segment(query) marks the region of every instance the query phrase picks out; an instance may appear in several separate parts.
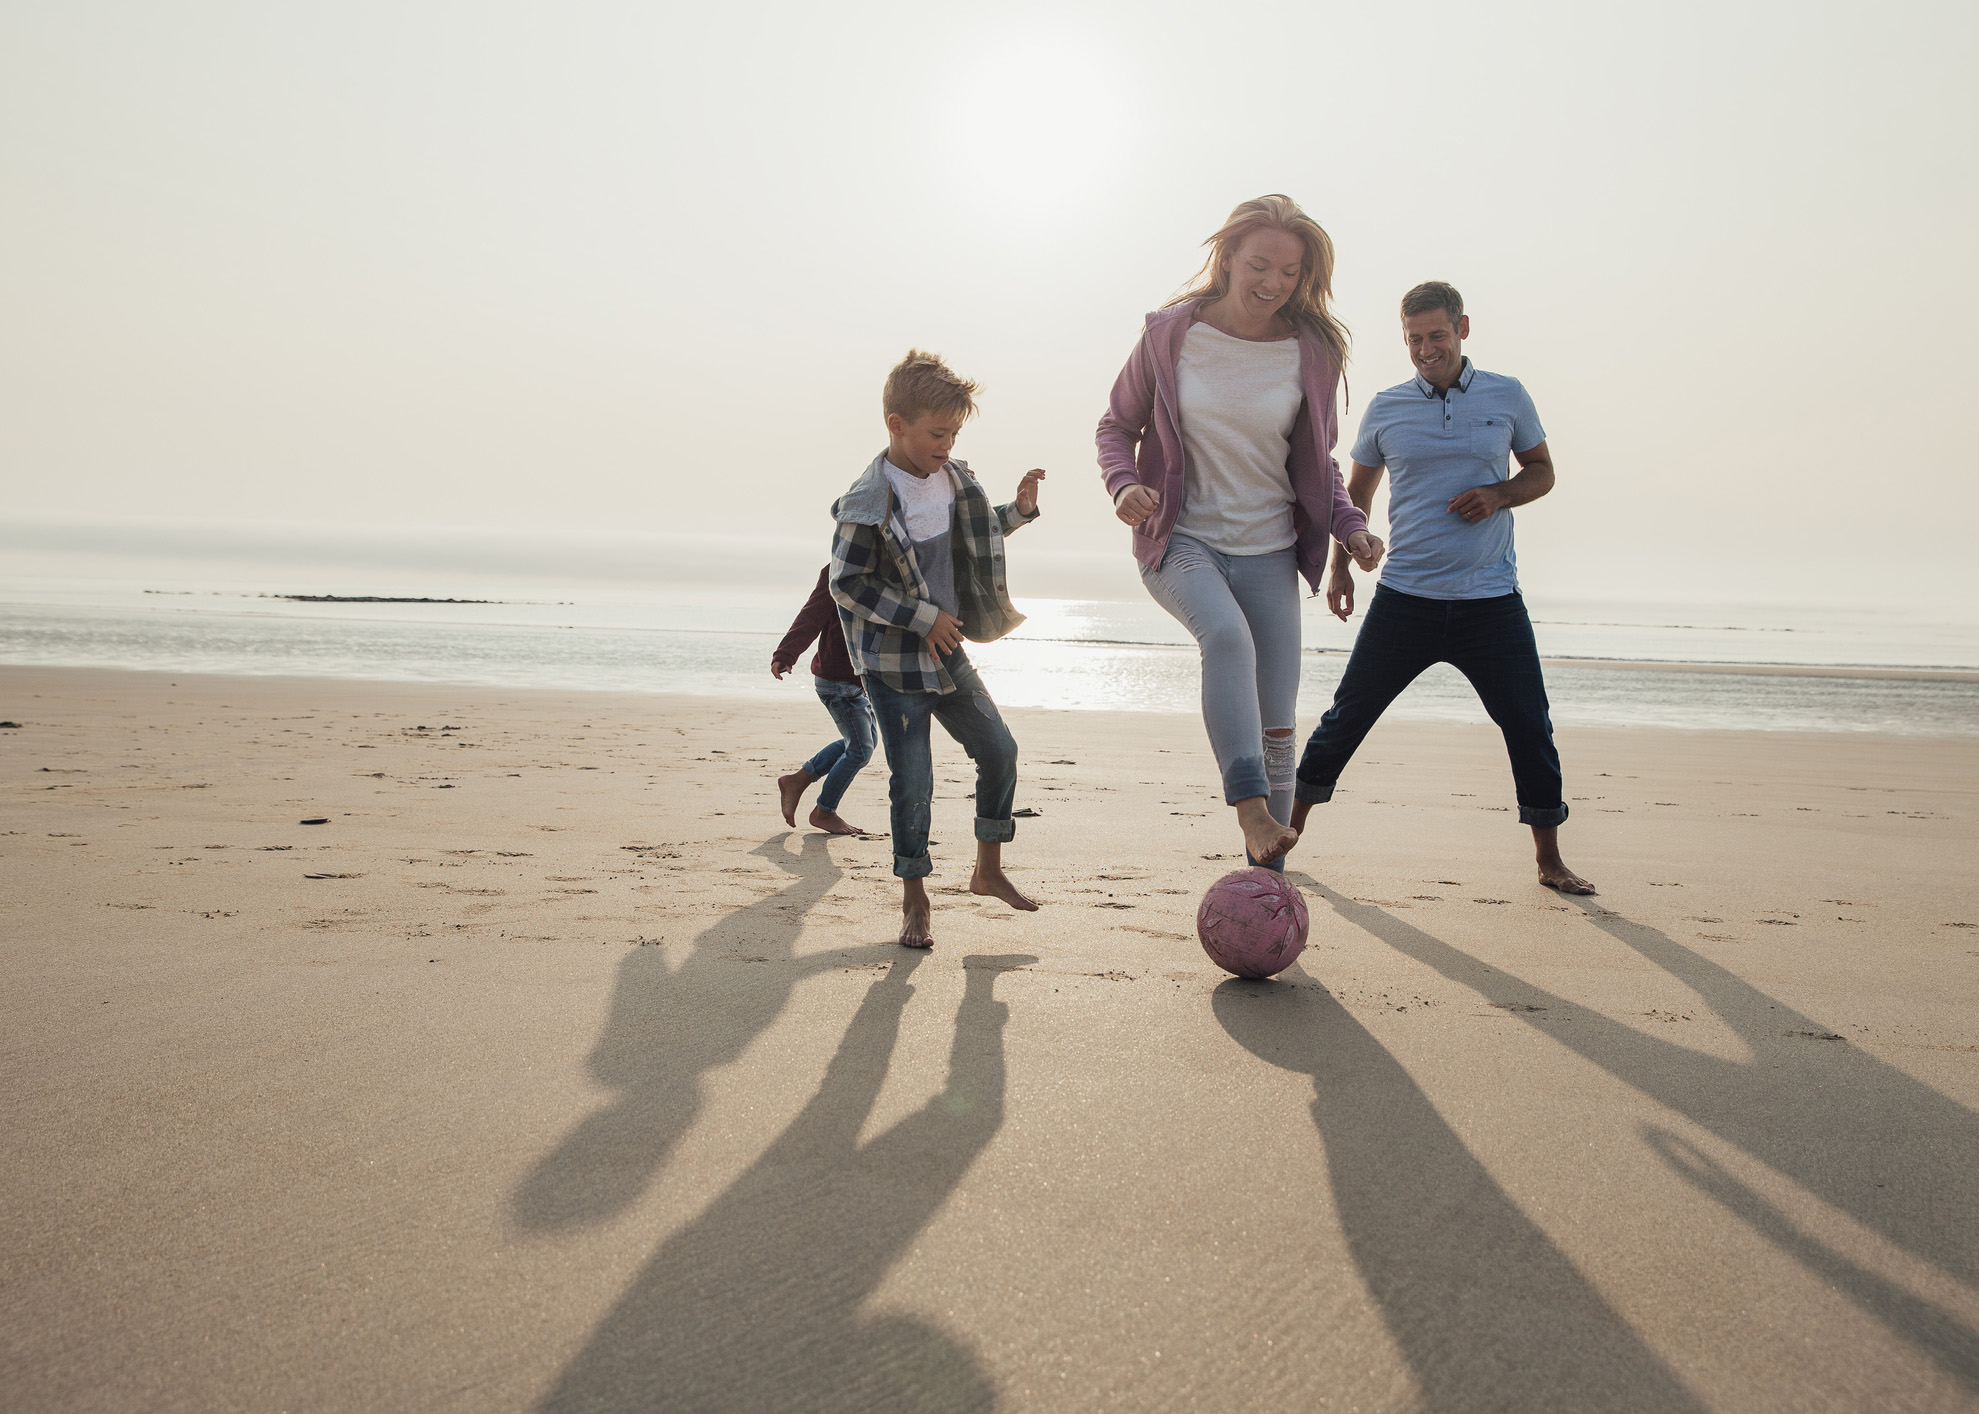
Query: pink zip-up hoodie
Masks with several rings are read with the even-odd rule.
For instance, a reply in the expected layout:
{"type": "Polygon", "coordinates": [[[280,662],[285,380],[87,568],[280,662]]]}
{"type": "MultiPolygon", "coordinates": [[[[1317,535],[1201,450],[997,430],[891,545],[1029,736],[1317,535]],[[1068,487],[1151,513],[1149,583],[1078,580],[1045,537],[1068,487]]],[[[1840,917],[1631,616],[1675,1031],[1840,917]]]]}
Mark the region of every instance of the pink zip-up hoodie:
{"type": "MultiPolygon", "coordinates": [[[[1174,525],[1183,508],[1186,464],[1175,386],[1175,373],[1183,340],[1200,305],[1194,301],[1149,313],[1141,338],[1119,376],[1097,430],[1100,473],[1109,497],[1135,482],[1157,491],[1161,499],[1157,512],[1132,531],[1133,552],[1140,563],[1159,569],[1174,525]]],[[[1303,328],[1299,334],[1304,401],[1291,434],[1288,472],[1295,499],[1293,511],[1298,568],[1316,594],[1327,568],[1331,539],[1343,542],[1368,526],[1364,513],[1352,504],[1332,453],[1338,437],[1336,392],[1340,374],[1322,342],[1303,328]]]]}

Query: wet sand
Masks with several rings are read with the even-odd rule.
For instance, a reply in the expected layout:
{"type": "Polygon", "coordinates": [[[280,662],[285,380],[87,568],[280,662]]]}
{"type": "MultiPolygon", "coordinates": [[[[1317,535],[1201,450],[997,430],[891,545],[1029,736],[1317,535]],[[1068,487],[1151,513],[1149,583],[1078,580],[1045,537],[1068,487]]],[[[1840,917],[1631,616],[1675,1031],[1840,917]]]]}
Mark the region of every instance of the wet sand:
{"type": "MultiPolygon", "coordinates": [[[[1312,947],[1275,983],[1223,979],[1193,940],[1193,902],[1239,851],[1197,721],[1181,716],[1010,711],[1026,759],[1011,873],[1047,905],[1033,916],[968,896],[968,762],[937,734],[936,951],[900,951],[888,843],[784,829],[773,782],[824,741],[828,719],[802,685],[788,703],[4,668],[0,688],[0,958],[0,1120],[0,1403],[19,1409],[904,1409],[1955,1410],[1979,1400],[1979,741],[1569,730],[1567,859],[1603,890],[1585,905],[1538,888],[1492,730],[1405,722],[1380,727],[1290,865],[1313,907],[1312,947]]],[[[876,762],[841,809],[883,830],[885,770],[876,762]]]]}

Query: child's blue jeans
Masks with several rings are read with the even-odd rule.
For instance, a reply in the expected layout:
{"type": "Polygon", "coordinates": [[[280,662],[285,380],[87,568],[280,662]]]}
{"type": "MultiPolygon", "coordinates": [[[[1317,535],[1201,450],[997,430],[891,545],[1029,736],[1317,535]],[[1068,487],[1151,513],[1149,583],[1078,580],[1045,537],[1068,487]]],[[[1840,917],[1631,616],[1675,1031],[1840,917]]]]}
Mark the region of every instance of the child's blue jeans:
{"type": "Polygon", "coordinates": [[[861,685],[813,677],[818,697],[831,715],[841,734],[801,767],[813,780],[823,780],[817,808],[834,813],[851,781],[871,758],[877,738],[872,708],[861,685]]]}
{"type": "Polygon", "coordinates": [[[866,690],[875,712],[891,775],[890,794],[895,876],[920,879],[932,872],[928,848],[933,783],[930,722],[937,719],[976,764],[975,838],[983,842],[1003,842],[1014,838],[1013,806],[1017,775],[1017,747],[990,696],[963,650],[959,648],[942,661],[956,688],[951,694],[895,691],[876,676],[866,678],[866,690]]]}

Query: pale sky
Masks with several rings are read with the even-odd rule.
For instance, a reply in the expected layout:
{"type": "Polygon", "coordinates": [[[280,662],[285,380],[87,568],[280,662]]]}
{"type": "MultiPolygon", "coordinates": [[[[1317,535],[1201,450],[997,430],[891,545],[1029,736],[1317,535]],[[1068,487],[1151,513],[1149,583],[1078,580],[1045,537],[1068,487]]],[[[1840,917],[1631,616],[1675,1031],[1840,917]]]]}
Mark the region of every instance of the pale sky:
{"type": "Polygon", "coordinates": [[[1524,380],[1547,426],[1561,484],[1517,521],[1527,591],[1582,596],[1898,604],[1979,598],[1974,382],[1964,368],[1979,306],[1973,270],[1979,6],[1947,4],[1086,5],[229,4],[0,2],[0,521],[143,521],[419,533],[468,529],[657,535],[823,562],[829,503],[880,447],[879,382],[909,345],[935,349],[985,385],[984,412],[958,448],[1000,497],[1029,465],[1049,467],[1044,520],[1012,546],[1017,591],[1139,593],[1096,474],[1091,431],[1142,320],[1197,268],[1200,242],[1242,198],[1287,191],[1333,234],[1339,308],[1356,338],[1341,460],[1368,395],[1409,375],[1393,310],[1409,284],[1442,277],[1466,294],[1476,363],[1524,380]]]}

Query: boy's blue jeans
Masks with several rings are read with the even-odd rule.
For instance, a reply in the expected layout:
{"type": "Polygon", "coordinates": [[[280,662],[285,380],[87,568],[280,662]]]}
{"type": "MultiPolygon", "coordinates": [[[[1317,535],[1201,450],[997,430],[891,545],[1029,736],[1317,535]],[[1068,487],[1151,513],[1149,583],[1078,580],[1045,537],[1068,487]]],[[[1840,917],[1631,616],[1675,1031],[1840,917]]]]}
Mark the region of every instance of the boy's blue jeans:
{"type": "Polygon", "coordinates": [[[1467,677],[1505,740],[1512,768],[1521,824],[1555,828],[1567,819],[1561,768],[1552,736],[1548,701],[1529,617],[1519,593],[1476,600],[1435,600],[1377,587],[1332,704],[1309,739],[1298,768],[1295,789],[1297,800],[1314,803],[1329,801],[1344,767],[1385,709],[1415,678],[1436,662],[1448,662],[1467,677]]]}
{"type": "Polygon", "coordinates": [[[816,693],[831,715],[841,734],[800,768],[814,780],[823,780],[817,807],[834,813],[851,781],[871,758],[877,738],[872,708],[861,685],[814,677],[816,693]]]}
{"type": "Polygon", "coordinates": [[[1013,806],[1017,775],[1017,746],[965,652],[960,648],[942,660],[956,690],[950,694],[893,690],[876,675],[865,678],[866,690],[876,716],[891,775],[890,794],[895,876],[922,879],[932,871],[928,851],[932,793],[931,721],[938,720],[977,765],[975,838],[984,842],[1003,842],[1014,838],[1013,806]]]}

